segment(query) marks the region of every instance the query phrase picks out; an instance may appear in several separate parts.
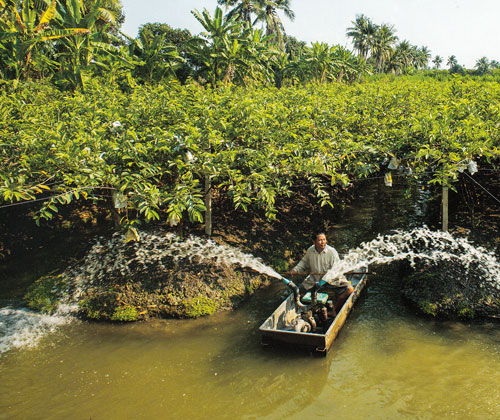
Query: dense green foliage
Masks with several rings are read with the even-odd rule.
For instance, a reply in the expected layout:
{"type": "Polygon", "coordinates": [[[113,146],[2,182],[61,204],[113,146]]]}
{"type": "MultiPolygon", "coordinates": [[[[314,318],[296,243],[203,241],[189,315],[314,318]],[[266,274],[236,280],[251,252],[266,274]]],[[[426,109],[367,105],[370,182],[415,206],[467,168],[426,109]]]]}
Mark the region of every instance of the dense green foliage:
{"type": "Polygon", "coordinates": [[[51,76],[65,87],[83,87],[85,80],[105,56],[111,54],[117,57],[120,50],[112,45],[112,36],[123,17],[119,0],[0,0],[0,76],[4,79],[19,80],[51,76]]]}
{"type": "Polygon", "coordinates": [[[376,81],[359,85],[317,84],[302,87],[256,88],[222,87],[214,89],[190,84],[183,86],[175,82],[138,88],[127,94],[112,86],[91,82],[85,94],[64,94],[48,84],[23,83],[15,90],[5,90],[0,97],[0,198],[4,204],[43,198],[35,218],[50,219],[60,206],[80,200],[94,200],[113,209],[113,199],[125,202],[120,214],[124,225],[165,218],[173,225],[186,217],[195,222],[203,222],[205,180],[210,180],[214,188],[232,199],[234,207],[246,210],[252,206],[263,208],[270,219],[276,215],[276,196],[287,196],[298,184],[308,184],[316,194],[321,205],[332,205],[327,185],[344,184],[386,170],[389,159],[395,156],[413,177],[425,173],[432,183],[452,183],[472,159],[494,162],[499,158],[500,92],[499,84],[466,80],[438,81],[430,79],[380,78],[376,81]]]}
{"type": "MultiPolygon", "coordinates": [[[[317,82],[357,82],[374,73],[411,74],[428,68],[431,54],[427,46],[417,47],[406,40],[398,41],[395,28],[388,24],[377,25],[364,15],[358,15],[347,30],[357,54],[339,45],[329,45],[323,42],[313,42],[310,46],[286,34],[278,12],[293,20],[295,15],[288,0],[273,1],[263,0],[218,0],[218,4],[225,6],[225,12],[217,6],[213,12],[206,10],[192,10],[193,17],[201,24],[202,32],[194,36],[186,29],[175,29],[164,23],[146,23],[141,26],[137,38],[132,38],[120,32],[120,25],[125,20],[120,0],[0,0],[0,80],[50,80],[62,90],[84,90],[88,81],[95,77],[105,78],[108,83],[117,84],[124,90],[130,91],[138,84],[159,82],[173,77],[185,84],[191,80],[214,87],[224,84],[281,86],[317,82]]],[[[454,56],[449,56],[447,74],[486,75],[499,68],[500,64],[483,57],[477,61],[475,70],[464,69],[454,56]]],[[[433,61],[437,71],[443,63],[443,58],[436,56],[433,61]]]]}
{"type": "Polygon", "coordinates": [[[118,0],[0,0],[0,78],[6,80],[48,79],[62,89],[83,91],[91,77],[105,77],[109,83],[118,83],[122,89],[130,90],[138,83],[156,82],[173,77],[183,82],[192,79],[201,84],[217,85],[230,83],[244,85],[254,84],[285,85],[315,81],[356,81],[375,71],[401,73],[426,67],[430,55],[426,49],[417,50],[404,41],[394,50],[392,46],[396,39],[391,28],[385,25],[379,28],[382,37],[377,44],[370,45],[371,55],[359,47],[363,27],[353,33],[354,43],[359,52],[358,56],[342,46],[316,42],[309,47],[294,38],[284,35],[284,27],[276,11],[282,10],[290,19],[295,16],[288,1],[219,1],[223,5],[235,7],[226,14],[218,6],[214,12],[192,10],[193,18],[198,20],[204,30],[194,37],[186,30],[171,28],[168,24],[148,23],[141,26],[138,37],[134,39],[118,31],[124,17],[118,0]],[[254,27],[259,21],[266,25],[265,31],[254,27]]]}

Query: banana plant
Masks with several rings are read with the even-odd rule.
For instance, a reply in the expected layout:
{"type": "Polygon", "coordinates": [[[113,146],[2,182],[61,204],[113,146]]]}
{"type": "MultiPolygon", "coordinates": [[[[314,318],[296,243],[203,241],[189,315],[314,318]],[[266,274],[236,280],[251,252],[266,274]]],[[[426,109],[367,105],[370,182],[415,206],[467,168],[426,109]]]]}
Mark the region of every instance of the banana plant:
{"type": "Polygon", "coordinates": [[[206,31],[201,33],[201,37],[195,37],[191,42],[192,52],[196,61],[200,63],[200,67],[197,72],[198,75],[204,78],[213,86],[224,79],[230,69],[230,63],[228,63],[228,56],[234,55],[234,51],[238,48],[238,43],[234,43],[241,33],[242,24],[236,21],[236,16],[229,18],[224,18],[222,10],[217,6],[213,18],[206,9],[201,13],[196,10],[191,12],[200,23],[206,31]]]}
{"type": "Polygon", "coordinates": [[[63,76],[62,83],[67,84],[74,89],[85,89],[85,84],[87,77],[87,71],[90,64],[95,60],[98,53],[102,53],[120,56],[120,51],[109,42],[106,32],[107,26],[98,29],[98,22],[102,14],[101,0],[92,0],[88,9],[84,0],[62,0],[57,3],[57,18],[61,27],[73,27],[78,28],[82,31],[78,35],[70,38],[64,39],[60,45],[57,55],[63,64],[63,76]]]}
{"type": "Polygon", "coordinates": [[[237,16],[224,17],[221,9],[217,7],[213,19],[206,10],[202,13],[193,10],[193,14],[206,30],[200,37],[194,38],[191,42],[193,56],[196,62],[200,63],[197,74],[208,81],[210,85],[214,86],[221,82],[225,84],[236,81],[243,85],[250,81],[268,82],[272,80],[271,62],[276,51],[269,47],[270,36],[264,36],[262,31],[248,26],[244,29],[242,23],[237,21],[237,16]]]}
{"type": "Polygon", "coordinates": [[[332,48],[326,43],[322,43],[316,42],[312,44],[312,48],[308,48],[304,62],[310,70],[313,80],[317,82],[323,83],[330,78],[333,71],[334,62],[332,59],[332,48]]]}
{"type": "Polygon", "coordinates": [[[47,7],[41,13],[41,3],[34,0],[2,0],[1,6],[5,6],[8,17],[0,22],[0,43],[2,51],[2,66],[6,70],[12,70],[16,80],[28,77],[32,57],[32,53],[36,45],[57,39],[73,37],[90,32],[85,28],[77,28],[69,27],[57,29],[52,29],[51,24],[54,20],[56,13],[56,0],[51,0],[47,7]]]}
{"type": "Polygon", "coordinates": [[[184,60],[179,54],[176,47],[167,43],[165,34],[152,35],[147,33],[142,33],[140,39],[134,40],[132,46],[133,52],[141,61],[135,67],[134,74],[147,82],[158,81],[168,76],[175,76],[175,71],[179,68],[184,60]]]}
{"type": "Polygon", "coordinates": [[[260,82],[273,82],[274,77],[273,72],[272,65],[275,61],[275,57],[280,53],[278,51],[270,47],[271,36],[264,35],[262,30],[257,29],[247,28],[242,35],[242,41],[245,47],[243,51],[244,60],[242,63],[241,69],[245,69],[247,76],[252,80],[260,82]]]}

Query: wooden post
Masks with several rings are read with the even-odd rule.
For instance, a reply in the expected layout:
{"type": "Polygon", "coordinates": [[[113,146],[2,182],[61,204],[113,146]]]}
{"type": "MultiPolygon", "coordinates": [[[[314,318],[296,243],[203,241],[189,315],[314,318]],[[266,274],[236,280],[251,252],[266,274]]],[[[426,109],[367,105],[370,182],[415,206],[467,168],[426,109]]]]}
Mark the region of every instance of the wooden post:
{"type": "Polygon", "coordinates": [[[449,231],[448,230],[448,216],[449,194],[449,189],[447,186],[443,185],[442,192],[442,230],[445,232],[449,231]]]}
{"type": "Polygon", "coordinates": [[[205,177],[205,205],[206,209],[205,214],[205,234],[211,237],[212,233],[212,198],[211,183],[210,178],[207,174],[205,177]]]}

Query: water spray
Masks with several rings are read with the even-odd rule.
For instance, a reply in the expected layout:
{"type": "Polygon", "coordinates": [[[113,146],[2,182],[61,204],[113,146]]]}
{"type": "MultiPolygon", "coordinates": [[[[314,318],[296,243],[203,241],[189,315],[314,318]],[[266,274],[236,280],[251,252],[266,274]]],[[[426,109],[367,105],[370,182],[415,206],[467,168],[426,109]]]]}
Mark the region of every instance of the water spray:
{"type": "MultiPolygon", "coordinates": [[[[63,275],[71,282],[71,287],[54,314],[49,317],[25,309],[11,308],[1,308],[0,313],[0,354],[10,348],[23,345],[30,335],[29,345],[34,345],[39,337],[45,332],[53,331],[56,326],[69,322],[78,310],[79,295],[87,288],[99,286],[101,280],[111,276],[120,275],[126,277],[133,275],[139,270],[147,270],[153,266],[159,269],[166,269],[165,264],[168,259],[186,259],[197,263],[220,264],[243,267],[282,281],[294,294],[294,302],[303,312],[306,305],[301,302],[299,289],[295,283],[283,276],[295,275],[322,274],[324,273],[278,273],[253,256],[231,247],[218,244],[211,240],[193,237],[181,238],[172,233],[154,234],[139,232],[140,242],[130,242],[125,245],[123,235],[115,234],[111,239],[102,239],[94,245],[82,263],[72,269],[68,269],[63,275]]],[[[381,235],[369,242],[365,242],[348,252],[339,263],[334,265],[317,285],[318,289],[326,283],[331,283],[340,276],[357,272],[375,264],[387,264],[395,261],[408,260],[412,266],[417,261],[429,262],[438,261],[455,261],[467,270],[471,267],[477,267],[482,277],[476,286],[493,296],[500,296],[500,265],[495,256],[483,248],[475,246],[464,238],[453,238],[450,233],[434,232],[424,227],[406,231],[396,231],[389,235],[381,235]]],[[[316,299],[315,293],[312,293],[312,304],[316,299]]]]}

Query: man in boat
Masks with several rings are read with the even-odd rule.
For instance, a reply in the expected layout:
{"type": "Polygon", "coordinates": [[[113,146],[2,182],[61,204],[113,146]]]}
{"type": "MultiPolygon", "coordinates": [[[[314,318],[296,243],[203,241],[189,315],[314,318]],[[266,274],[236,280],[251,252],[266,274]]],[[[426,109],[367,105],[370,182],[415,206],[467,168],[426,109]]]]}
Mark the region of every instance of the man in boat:
{"type": "MultiPolygon", "coordinates": [[[[332,247],[328,245],[325,233],[321,231],[315,231],[312,236],[313,244],[307,249],[306,253],[299,263],[289,272],[290,276],[305,272],[310,273],[299,287],[301,296],[314,287],[322,278],[324,274],[314,274],[315,273],[325,273],[331,269],[334,265],[340,261],[338,252],[332,247]]],[[[349,282],[343,276],[331,283],[326,283],[321,289],[327,292],[329,296],[334,302],[335,310],[338,311],[353,292],[353,288],[349,282]]]]}

